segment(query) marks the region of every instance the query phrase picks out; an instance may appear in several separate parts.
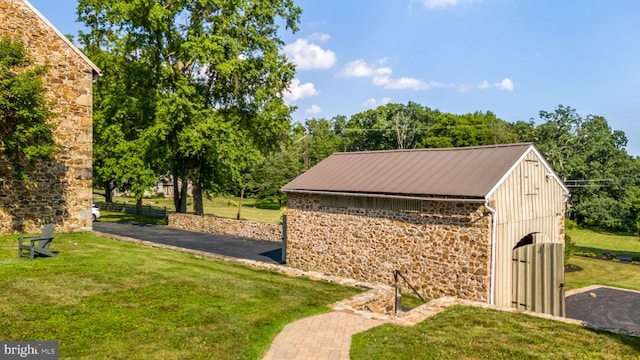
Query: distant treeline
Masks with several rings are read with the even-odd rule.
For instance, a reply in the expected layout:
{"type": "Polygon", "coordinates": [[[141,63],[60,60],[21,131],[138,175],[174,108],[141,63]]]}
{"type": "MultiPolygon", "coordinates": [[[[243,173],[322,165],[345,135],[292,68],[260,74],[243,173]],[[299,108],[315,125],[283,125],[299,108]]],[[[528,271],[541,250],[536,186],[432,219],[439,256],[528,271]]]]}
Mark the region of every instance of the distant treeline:
{"type": "Polygon", "coordinates": [[[623,131],[612,130],[604,117],[592,115],[580,116],[575,109],[561,105],[551,112],[540,111],[539,119],[510,123],[500,119],[491,112],[478,112],[460,115],[445,113],[411,102],[407,104],[389,104],[348,117],[308,119],[304,124],[295,125],[287,142],[277,151],[256,162],[246,173],[244,187],[259,198],[283,201],[285,196],[278,189],[305,169],[305,165],[311,167],[335,152],[399,149],[474,146],[523,142],[533,142],[571,191],[569,218],[583,226],[618,231],[636,231],[640,204],[640,183],[639,160],[629,155],[625,149],[627,139],[623,131]]]}

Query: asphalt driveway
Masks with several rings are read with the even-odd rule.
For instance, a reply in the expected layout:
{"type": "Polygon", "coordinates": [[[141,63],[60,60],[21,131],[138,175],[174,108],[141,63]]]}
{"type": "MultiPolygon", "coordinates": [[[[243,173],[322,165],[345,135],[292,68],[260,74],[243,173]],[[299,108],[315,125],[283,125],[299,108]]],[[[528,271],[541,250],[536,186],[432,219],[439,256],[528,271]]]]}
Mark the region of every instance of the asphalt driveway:
{"type": "Polygon", "coordinates": [[[605,287],[590,287],[579,291],[566,297],[566,317],[581,320],[600,328],[605,329],[620,330],[637,334],[640,334],[640,292],[631,291],[620,289],[605,287]]]}
{"type": "Polygon", "coordinates": [[[94,231],[141,240],[206,252],[237,258],[246,259],[278,264],[282,263],[282,243],[229,236],[224,236],[173,229],[165,225],[118,223],[96,221],[92,224],[94,231]]]}

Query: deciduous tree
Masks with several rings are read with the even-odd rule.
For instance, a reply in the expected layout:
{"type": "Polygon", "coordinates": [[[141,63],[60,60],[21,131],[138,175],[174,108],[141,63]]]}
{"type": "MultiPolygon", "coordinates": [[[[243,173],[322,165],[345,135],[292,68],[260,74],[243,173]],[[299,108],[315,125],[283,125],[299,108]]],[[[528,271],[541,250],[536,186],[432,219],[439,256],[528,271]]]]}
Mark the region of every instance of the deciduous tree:
{"type": "Polygon", "coordinates": [[[284,104],[281,96],[294,76],[294,67],[281,53],[280,26],[295,31],[299,20],[300,9],[293,4],[293,0],[246,0],[224,1],[198,0],[80,0],[78,10],[80,19],[89,27],[90,33],[84,35],[86,44],[108,51],[115,49],[120,56],[129,57],[146,67],[152,74],[155,101],[153,123],[144,130],[142,136],[147,152],[153,154],[155,171],[166,171],[174,178],[176,211],[185,211],[186,194],[178,189],[178,180],[185,184],[190,180],[194,183],[195,213],[202,213],[202,193],[213,191],[227,181],[241,181],[237,158],[241,157],[246,146],[265,151],[277,149],[288,128],[291,108],[284,104]]]}
{"type": "Polygon", "coordinates": [[[23,181],[29,181],[29,176],[25,169],[26,165],[38,159],[50,159],[56,148],[53,137],[52,127],[48,120],[54,116],[46,99],[46,91],[42,80],[47,71],[47,66],[34,66],[32,61],[28,56],[24,46],[21,42],[4,36],[0,41],[0,157],[7,159],[12,165],[17,176],[23,181]]]}

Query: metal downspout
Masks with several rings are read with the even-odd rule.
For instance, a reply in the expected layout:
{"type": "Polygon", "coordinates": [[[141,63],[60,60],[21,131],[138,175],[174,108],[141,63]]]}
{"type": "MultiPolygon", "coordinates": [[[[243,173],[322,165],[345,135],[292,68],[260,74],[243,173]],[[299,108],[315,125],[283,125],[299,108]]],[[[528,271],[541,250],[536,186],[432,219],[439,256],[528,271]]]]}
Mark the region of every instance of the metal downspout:
{"type": "Polygon", "coordinates": [[[491,256],[491,266],[490,289],[490,304],[495,306],[495,279],[496,255],[496,251],[497,243],[496,245],[497,233],[497,211],[489,206],[489,201],[485,201],[484,205],[492,214],[492,220],[491,249],[492,247],[491,256]]]}

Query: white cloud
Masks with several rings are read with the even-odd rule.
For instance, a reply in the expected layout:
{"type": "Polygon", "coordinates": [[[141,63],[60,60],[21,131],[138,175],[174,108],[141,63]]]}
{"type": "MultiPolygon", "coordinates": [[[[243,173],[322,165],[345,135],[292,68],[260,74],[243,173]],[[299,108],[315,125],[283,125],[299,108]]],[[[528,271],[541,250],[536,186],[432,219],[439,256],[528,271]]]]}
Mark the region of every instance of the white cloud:
{"type": "Polygon", "coordinates": [[[388,76],[384,75],[382,76],[375,76],[373,79],[373,84],[375,85],[384,87],[385,89],[394,90],[429,90],[435,88],[445,88],[450,86],[436,81],[431,81],[427,83],[421,80],[413,78],[405,77],[394,79],[388,76]]]}
{"type": "Polygon", "coordinates": [[[299,79],[293,79],[283,97],[285,102],[290,104],[298,100],[318,95],[319,93],[315,88],[314,84],[309,82],[307,83],[301,83],[299,79]]]}
{"type": "Polygon", "coordinates": [[[376,85],[382,86],[387,89],[394,90],[401,90],[405,89],[420,90],[427,89],[430,87],[424,81],[412,78],[404,77],[397,79],[393,79],[388,76],[375,76],[372,82],[376,85]]]}
{"type": "MultiPolygon", "coordinates": [[[[428,89],[436,87],[442,87],[442,84],[436,82],[426,83],[421,80],[408,77],[402,77],[397,79],[391,78],[392,70],[390,67],[378,67],[367,64],[364,60],[360,59],[347,63],[341,74],[342,77],[372,77],[372,82],[374,85],[383,87],[390,90],[406,90],[404,89],[419,90],[428,89]]],[[[387,59],[381,59],[375,63],[378,64],[382,64],[386,63],[387,59]]]]}
{"type": "Polygon", "coordinates": [[[468,92],[472,90],[472,87],[466,84],[458,84],[460,85],[456,85],[455,87],[458,92],[468,92]]]}
{"type": "Polygon", "coordinates": [[[368,77],[382,75],[391,75],[392,69],[388,67],[373,67],[369,65],[363,60],[359,59],[351,62],[347,64],[343,70],[341,75],[344,77],[368,77]]]}
{"type": "Polygon", "coordinates": [[[478,85],[478,88],[482,90],[484,90],[490,88],[491,86],[488,81],[484,80],[486,81],[484,81],[478,85]]]}
{"type": "Polygon", "coordinates": [[[331,35],[322,33],[314,32],[309,38],[309,40],[316,41],[326,42],[327,41],[330,39],[330,36],[331,35]]]}
{"type": "Polygon", "coordinates": [[[374,108],[380,106],[385,105],[391,102],[391,98],[389,97],[384,97],[378,100],[374,98],[370,98],[365,101],[362,105],[364,107],[370,108],[374,108]]]}
{"type": "Polygon", "coordinates": [[[429,9],[433,9],[442,8],[450,6],[455,6],[463,2],[467,2],[476,1],[474,0],[424,0],[423,2],[425,6],[429,9]]]}
{"type": "Polygon", "coordinates": [[[336,54],[330,50],[326,50],[315,44],[311,43],[304,39],[298,39],[293,43],[289,44],[284,47],[284,52],[288,59],[294,63],[298,70],[323,69],[331,68],[336,62],[336,54]]]}
{"type": "Polygon", "coordinates": [[[500,90],[511,91],[515,88],[514,87],[512,80],[508,78],[504,78],[500,83],[496,83],[495,86],[496,88],[500,90]]]}
{"type": "Polygon", "coordinates": [[[317,114],[321,113],[322,111],[321,107],[315,104],[312,105],[312,106],[305,110],[307,111],[304,111],[308,114],[314,115],[317,114]]]}

